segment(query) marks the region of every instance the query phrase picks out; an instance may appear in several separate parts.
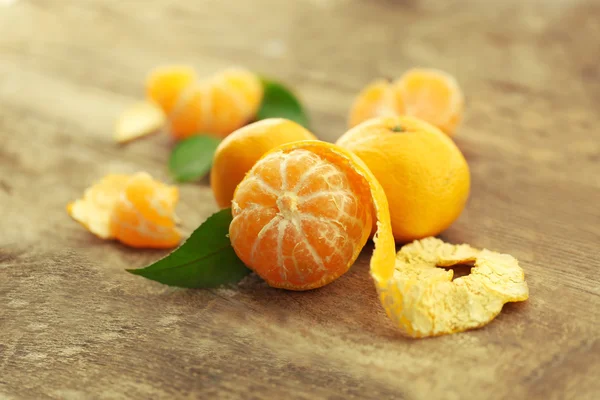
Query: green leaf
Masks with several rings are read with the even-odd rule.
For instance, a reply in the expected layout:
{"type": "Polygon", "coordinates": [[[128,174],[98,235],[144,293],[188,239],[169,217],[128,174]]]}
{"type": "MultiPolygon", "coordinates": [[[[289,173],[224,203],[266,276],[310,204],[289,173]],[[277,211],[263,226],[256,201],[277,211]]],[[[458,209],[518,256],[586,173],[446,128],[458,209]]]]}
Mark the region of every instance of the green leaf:
{"type": "Polygon", "coordinates": [[[261,106],[257,114],[257,119],[260,120],[270,118],[285,118],[296,122],[308,129],[309,129],[309,121],[306,113],[303,107],[299,101],[291,91],[281,84],[267,79],[263,79],[264,94],[261,106]]]}
{"type": "Polygon", "coordinates": [[[139,269],[128,269],[129,272],[167,285],[190,288],[208,288],[215,287],[225,284],[237,282],[251,272],[236,255],[231,245],[228,235],[229,225],[232,219],[231,209],[224,209],[214,214],[196,229],[185,243],[173,252],[164,258],[145,268],[139,269]]]}
{"type": "Polygon", "coordinates": [[[182,182],[198,180],[204,177],[210,169],[215,151],[219,143],[217,138],[207,135],[201,135],[197,136],[193,136],[178,143],[172,151],[169,161],[169,169],[173,177],[178,181],[182,182]]]}

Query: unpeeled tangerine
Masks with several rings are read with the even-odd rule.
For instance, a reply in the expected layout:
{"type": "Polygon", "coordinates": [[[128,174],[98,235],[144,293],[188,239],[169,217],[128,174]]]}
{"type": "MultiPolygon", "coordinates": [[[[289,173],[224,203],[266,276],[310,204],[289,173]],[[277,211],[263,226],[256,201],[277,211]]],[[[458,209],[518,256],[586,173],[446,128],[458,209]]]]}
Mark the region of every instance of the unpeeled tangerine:
{"type": "Polygon", "coordinates": [[[404,246],[397,254],[395,267],[392,276],[373,275],[383,305],[388,315],[405,335],[416,338],[440,335],[459,332],[483,326],[495,318],[500,312],[505,303],[527,300],[529,292],[523,271],[514,257],[486,250],[479,250],[466,245],[452,245],[431,237],[404,246]],[[439,268],[465,263],[474,263],[471,274],[453,280],[453,271],[439,268]]]}

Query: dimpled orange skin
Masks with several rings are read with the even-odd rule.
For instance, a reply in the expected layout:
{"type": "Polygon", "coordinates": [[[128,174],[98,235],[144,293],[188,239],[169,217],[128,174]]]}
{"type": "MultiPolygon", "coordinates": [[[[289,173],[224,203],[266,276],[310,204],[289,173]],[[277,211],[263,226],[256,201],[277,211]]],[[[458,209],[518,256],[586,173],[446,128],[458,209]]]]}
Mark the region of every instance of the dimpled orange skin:
{"type": "Polygon", "coordinates": [[[280,145],[301,140],[315,140],[315,136],[297,123],[286,119],[274,118],[252,123],[237,130],[223,140],[219,145],[215,153],[211,170],[210,180],[213,193],[218,206],[222,208],[230,207],[236,186],[243,180],[245,175],[260,158],[268,151],[280,145]]]}
{"type": "Polygon", "coordinates": [[[224,137],[246,124],[254,118],[261,104],[263,93],[262,85],[259,78],[253,73],[241,68],[229,68],[207,78],[199,79],[192,68],[184,66],[168,66],[158,68],[150,73],[147,80],[147,96],[161,106],[168,118],[171,134],[177,139],[183,139],[193,135],[210,133],[220,137],[224,137]]]}
{"type": "MultiPolygon", "coordinates": [[[[324,286],[345,273],[354,262],[369,237],[375,216],[373,197],[376,203],[378,217],[382,208],[388,209],[383,191],[366,166],[355,156],[334,145],[317,141],[301,141],[277,147],[259,160],[236,189],[232,208],[233,218],[229,231],[232,245],[239,258],[271,286],[293,290],[307,290],[324,286]],[[376,195],[371,194],[371,187],[379,188],[376,195]]],[[[387,254],[380,250],[375,260],[387,255],[387,259],[393,259],[393,245],[387,244],[387,254]]],[[[389,231],[389,220],[384,216],[385,225],[389,231]]]]}
{"type": "Polygon", "coordinates": [[[351,151],[364,161],[381,184],[386,194],[390,208],[392,231],[397,242],[405,242],[437,235],[451,225],[459,216],[463,210],[468,198],[470,187],[470,172],[466,161],[459,149],[449,137],[433,126],[416,118],[398,116],[371,119],[349,130],[338,140],[336,144],[351,151]]]}
{"type": "Polygon", "coordinates": [[[348,121],[349,127],[353,127],[371,118],[387,116],[404,115],[417,117],[437,127],[448,135],[452,136],[461,120],[464,109],[464,96],[455,78],[442,70],[419,68],[415,68],[408,71],[399,78],[392,82],[382,79],[376,80],[365,87],[356,98],[351,108],[348,121]]]}
{"type": "Polygon", "coordinates": [[[148,174],[141,173],[135,175],[130,179],[113,208],[110,224],[112,235],[121,242],[129,246],[139,248],[172,248],[178,245],[181,240],[181,235],[175,225],[174,208],[178,198],[178,189],[152,179],[148,174]]]}

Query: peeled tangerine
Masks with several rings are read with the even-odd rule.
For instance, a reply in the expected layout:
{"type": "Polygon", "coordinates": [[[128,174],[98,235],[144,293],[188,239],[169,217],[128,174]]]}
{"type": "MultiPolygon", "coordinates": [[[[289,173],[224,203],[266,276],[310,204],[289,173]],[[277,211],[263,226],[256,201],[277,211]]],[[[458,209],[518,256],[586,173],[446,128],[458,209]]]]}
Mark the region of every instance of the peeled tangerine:
{"type": "Polygon", "coordinates": [[[450,226],[459,216],[465,207],[470,188],[470,174],[467,162],[454,142],[435,127],[419,119],[405,116],[375,118],[362,123],[346,132],[336,143],[351,151],[364,161],[384,188],[390,207],[392,229],[395,239],[400,242],[408,242],[430,236],[435,236],[450,226]]]}
{"type": "Polygon", "coordinates": [[[310,140],[285,144],[272,150],[260,159],[248,173],[235,192],[232,207],[233,218],[229,230],[232,246],[242,261],[272,286],[294,290],[307,290],[323,286],[345,273],[354,262],[369,237],[373,225],[377,228],[374,237],[375,248],[370,263],[370,270],[386,312],[403,333],[414,338],[456,332],[480,326],[493,319],[505,302],[524,300],[528,294],[522,271],[514,258],[485,250],[479,251],[466,246],[453,247],[431,238],[404,247],[396,257],[387,200],[382,187],[369,169],[356,155],[336,145],[310,140]],[[476,262],[472,276],[451,281],[452,271],[437,270],[436,265],[447,266],[470,261],[476,262]]]}
{"type": "Polygon", "coordinates": [[[408,71],[395,81],[391,82],[381,79],[370,83],[356,98],[349,113],[349,126],[353,127],[371,118],[386,116],[406,115],[417,117],[439,128],[448,135],[452,136],[462,117],[464,105],[464,96],[455,78],[446,72],[434,69],[416,68],[408,71]]]}
{"type": "Polygon", "coordinates": [[[70,203],[67,207],[69,215],[84,226],[91,232],[102,239],[116,239],[129,246],[141,248],[171,248],[177,246],[181,239],[181,235],[176,227],[174,209],[178,199],[178,189],[164,184],[155,180],[146,173],[141,172],[133,175],[112,174],[105,177],[99,182],[85,191],[83,198],[70,203]]]}
{"type": "Polygon", "coordinates": [[[159,105],[167,115],[172,135],[179,140],[195,134],[204,134],[209,133],[224,137],[251,121],[256,114],[262,101],[263,91],[260,79],[253,73],[241,68],[231,68],[207,78],[200,79],[192,68],[184,66],[168,66],[158,68],[151,72],[147,80],[147,96],[159,105]]]}
{"type": "Polygon", "coordinates": [[[222,208],[230,207],[235,189],[255,163],[268,151],[282,144],[303,140],[317,139],[314,135],[300,125],[290,120],[278,118],[272,118],[259,121],[245,126],[237,130],[225,138],[219,145],[215,153],[212,165],[210,180],[213,193],[217,203],[222,208]]]}

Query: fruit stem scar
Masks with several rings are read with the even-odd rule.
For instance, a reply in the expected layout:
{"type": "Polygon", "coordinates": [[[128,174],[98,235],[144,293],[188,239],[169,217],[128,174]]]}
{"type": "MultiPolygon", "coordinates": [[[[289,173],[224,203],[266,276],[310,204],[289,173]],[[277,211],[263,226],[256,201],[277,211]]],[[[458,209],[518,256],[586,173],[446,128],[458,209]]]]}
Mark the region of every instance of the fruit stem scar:
{"type": "Polygon", "coordinates": [[[403,132],[404,130],[402,126],[398,124],[399,125],[394,126],[392,129],[393,132],[403,132]]]}

